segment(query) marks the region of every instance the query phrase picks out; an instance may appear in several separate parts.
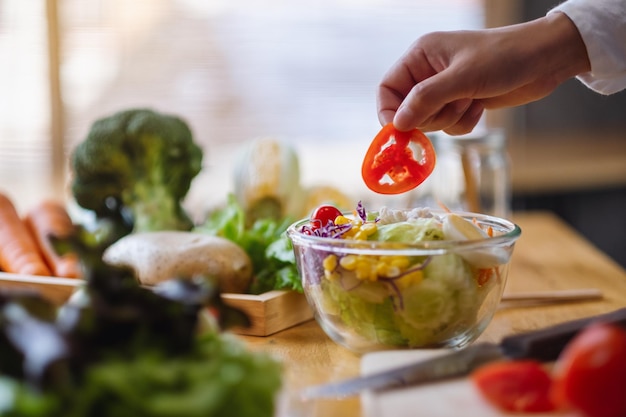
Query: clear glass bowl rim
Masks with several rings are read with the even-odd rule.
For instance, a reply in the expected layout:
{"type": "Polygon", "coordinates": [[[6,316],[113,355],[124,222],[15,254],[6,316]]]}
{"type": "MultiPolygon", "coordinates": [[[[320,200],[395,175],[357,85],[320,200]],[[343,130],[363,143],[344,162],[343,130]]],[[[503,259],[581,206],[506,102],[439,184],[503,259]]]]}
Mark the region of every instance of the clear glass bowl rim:
{"type": "MultiPolygon", "coordinates": [[[[470,220],[475,219],[480,224],[488,225],[499,231],[504,231],[493,237],[475,240],[455,240],[427,241],[412,243],[370,241],[313,236],[304,234],[299,231],[300,227],[309,222],[309,218],[299,220],[290,225],[286,232],[293,244],[321,250],[329,250],[347,253],[378,255],[403,255],[418,256],[444,254],[450,252],[484,249],[493,247],[513,245],[521,235],[522,230],[517,224],[509,220],[490,215],[468,212],[455,211],[454,214],[470,220]]],[[[442,210],[429,210],[437,217],[448,213],[442,210]]],[[[353,212],[343,212],[346,217],[353,217],[353,212]]]]}

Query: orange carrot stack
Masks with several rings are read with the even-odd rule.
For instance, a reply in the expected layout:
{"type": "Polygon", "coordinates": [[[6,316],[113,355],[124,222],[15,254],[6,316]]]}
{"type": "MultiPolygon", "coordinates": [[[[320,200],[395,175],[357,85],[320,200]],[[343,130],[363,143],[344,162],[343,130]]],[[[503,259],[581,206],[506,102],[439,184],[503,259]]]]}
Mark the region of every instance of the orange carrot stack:
{"type": "Polygon", "coordinates": [[[37,243],[20,217],[15,207],[11,201],[7,196],[0,194],[0,269],[6,272],[29,275],[37,275],[50,276],[51,272],[44,260],[37,243]]]}
{"type": "Polygon", "coordinates": [[[60,203],[52,200],[45,200],[28,211],[24,219],[24,222],[36,242],[45,261],[53,276],[71,278],[77,278],[81,276],[80,265],[79,260],[76,254],[70,253],[60,256],[55,251],[49,239],[50,236],[63,237],[72,233],[73,227],[72,221],[64,206],[60,203]]]}

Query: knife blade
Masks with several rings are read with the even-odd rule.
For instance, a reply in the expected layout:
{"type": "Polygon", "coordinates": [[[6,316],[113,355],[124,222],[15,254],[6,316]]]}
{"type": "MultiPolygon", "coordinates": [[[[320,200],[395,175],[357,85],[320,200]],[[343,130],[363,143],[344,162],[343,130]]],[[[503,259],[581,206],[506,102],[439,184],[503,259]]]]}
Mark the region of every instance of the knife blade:
{"type": "Polygon", "coordinates": [[[615,324],[626,328],[626,307],[609,313],[566,322],[545,328],[504,337],[498,344],[490,343],[479,343],[451,353],[443,354],[431,359],[365,376],[348,379],[332,383],[304,388],[299,395],[302,400],[310,400],[318,398],[343,398],[359,394],[364,391],[383,391],[465,376],[482,365],[498,360],[533,359],[544,362],[556,360],[563,349],[578,332],[593,323],[602,322],[615,324]]]}

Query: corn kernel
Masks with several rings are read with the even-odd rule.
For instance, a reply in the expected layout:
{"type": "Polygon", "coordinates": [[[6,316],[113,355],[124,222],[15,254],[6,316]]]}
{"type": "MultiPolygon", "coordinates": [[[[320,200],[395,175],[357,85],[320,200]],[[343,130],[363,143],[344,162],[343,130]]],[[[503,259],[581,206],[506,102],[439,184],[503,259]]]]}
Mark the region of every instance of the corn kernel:
{"type": "Polygon", "coordinates": [[[388,267],[384,262],[380,262],[375,265],[376,274],[380,276],[387,276],[388,267]]]}
{"type": "Polygon", "coordinates": [[[384,275],[385,277],[389,278],[393,278],[399,276],[402,272],[400,268],[394,266],[388,265],[386,265],[386,269],[384,275]]]}
{"type": "Polygon", "coordinates": [[[346,232],[345,232],[343,236],[346,238],[350,238],[351,239],[359,232],[360,226],[357,226],[353,225],[353,227],[349,230],[346,232]]]}
{"type": "Polygon", "coordinates": [[[337,256],[333,254],[329,254],[323,261],[323,266],[325,270],[330,271],[334,271],[336,268],[338,264],[337,256]]]}
{"type": "Polygon", "coordinates": [[[347,224],[351,223],[351,220],[348,218],[344,216],[340,215],[339,217],[338,215],[334,221],[335,226],[336,225],[340,225],[347,224]]]}
{"type": "Polygon", "coordinates": [[[396,280],[395,282],[399,289],[403,290],[413,285],[419,284],[423,279],[423,275],[422,271],[414,271],[407,274],[396,280]]]}
{"type": "Polygon", "coordinates": [[[358,279],[365,280],[371,280],[370,276],[372,268],[371,263],[361,257],[361,259],[358,259],[356,264],[355,273],[358,279]]]}
{"type": "Polygon", "coordinates": [[[391,266],[396,267],[403,270],[409,267],[409,261],[408,257],[404,256],[392,256],[388,261],[388,262],[391,266]]]}
{"type": "Polygon", "coordinates": [[[377,227],[376,223],[366,223],[361,226],[361,231],[367,235],[368,236],[370,236],[377,232],[377,227]]]}
{"type": "Polygon", "coordinates": [[[339,264],[345,269],[351,271],[355,269],[357,265],[357,256],[353,255],[346,255],[339,260],[339,264]]]}
{"type": "Polygon", "coordinates": [[[340,276],[341,275],[337,272],[336,271],[324,270],[324,274],[325,278],[331,281],[334,281],[339,280],[340,276]]]}
{"type": "Polygon", "coordinates": [[[362,229],[357,231],[356,232],[353,237],[357,240],[367,240],[368,236],[362,229]]]}

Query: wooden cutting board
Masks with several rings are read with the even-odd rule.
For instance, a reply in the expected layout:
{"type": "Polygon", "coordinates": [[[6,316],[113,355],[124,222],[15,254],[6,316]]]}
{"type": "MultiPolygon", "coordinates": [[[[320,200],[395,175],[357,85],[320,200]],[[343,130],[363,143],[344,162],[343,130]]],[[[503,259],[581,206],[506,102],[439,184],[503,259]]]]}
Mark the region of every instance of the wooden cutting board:
{"type": "MultiPolygon", "coordinates": [[[[462,378],[448,381],[407,388],[381,393],[364,393],[361,397],[363,417],[456,417],[460,416],[469,417],[573,417],[577,414],[554,413],[508,414],[501,412],[485,402],[468,378],[462,378]]],[[[377,352],[364,355],[361,360],[361,374],[365,375],[426,359],[447,352],[446,350],[415,350],[411,351],[393,351],[377,352]]]]}

